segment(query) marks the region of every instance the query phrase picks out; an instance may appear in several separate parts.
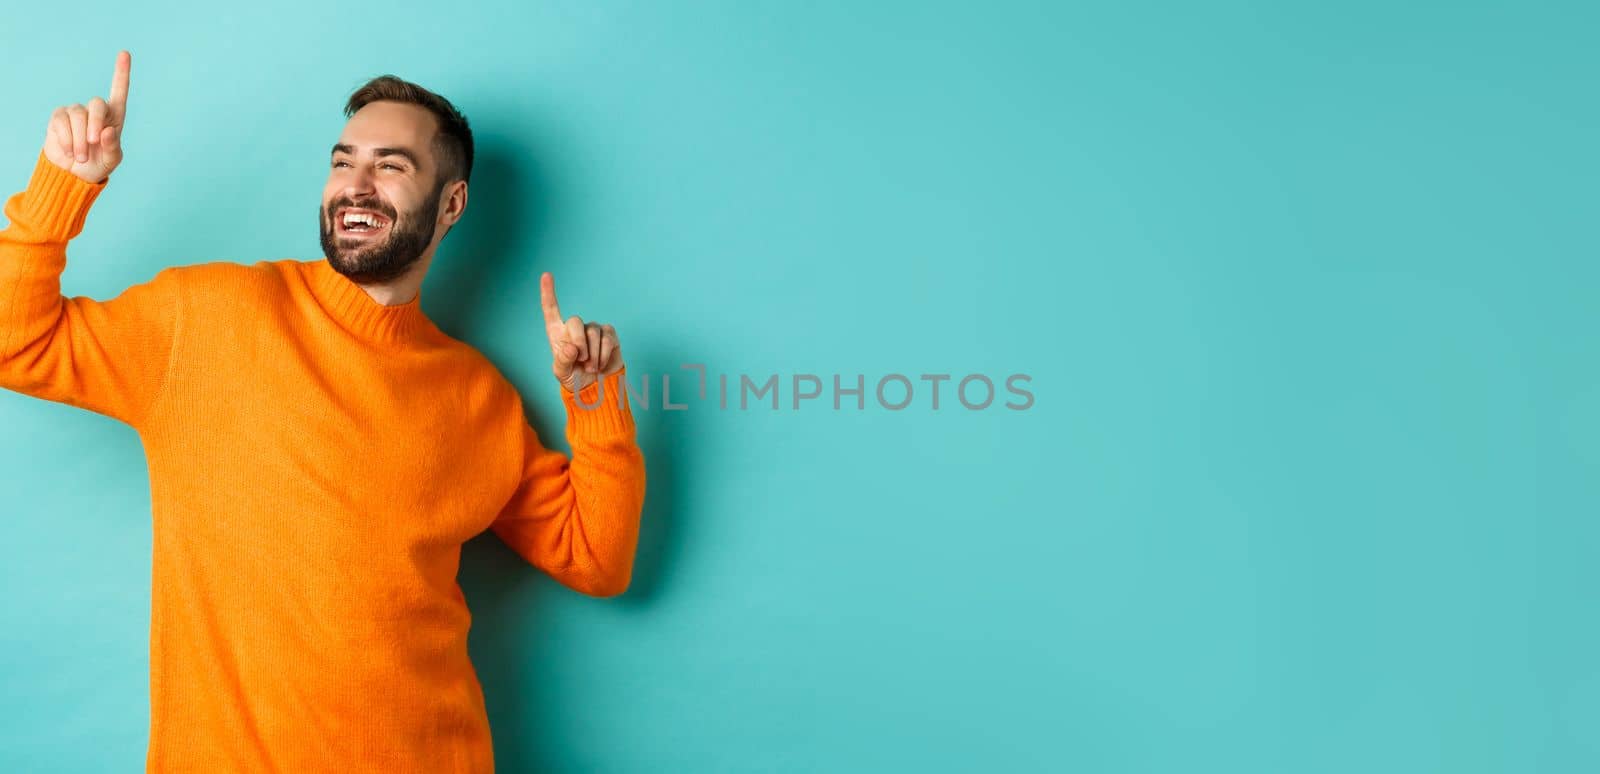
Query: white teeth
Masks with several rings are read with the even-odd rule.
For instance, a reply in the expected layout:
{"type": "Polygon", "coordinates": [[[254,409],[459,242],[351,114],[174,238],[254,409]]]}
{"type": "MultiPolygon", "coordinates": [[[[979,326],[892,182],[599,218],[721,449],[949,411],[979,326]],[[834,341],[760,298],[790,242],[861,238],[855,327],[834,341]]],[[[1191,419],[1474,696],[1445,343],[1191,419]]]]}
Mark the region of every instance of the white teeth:
{"type": "Polygon", "coordinates": [[[356,224],[362,224],[375,228],[378,224],[378,217],[365,213],[346,213],[343,218],[343,222],[346,227],[356,224]]]}

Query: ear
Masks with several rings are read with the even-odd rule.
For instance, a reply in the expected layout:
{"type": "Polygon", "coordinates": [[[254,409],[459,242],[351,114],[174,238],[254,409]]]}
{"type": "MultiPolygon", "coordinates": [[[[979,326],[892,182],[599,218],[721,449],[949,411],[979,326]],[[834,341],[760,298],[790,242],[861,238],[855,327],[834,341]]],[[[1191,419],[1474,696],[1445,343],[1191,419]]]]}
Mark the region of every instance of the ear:
{"type": "Polygon", "coordinates": [[[463,216],[467,204],[468,192],[468,184],[461,179],[448,185],[441,199],[441,210],[439,222],[447,226],[454,225],[463,216]]]}

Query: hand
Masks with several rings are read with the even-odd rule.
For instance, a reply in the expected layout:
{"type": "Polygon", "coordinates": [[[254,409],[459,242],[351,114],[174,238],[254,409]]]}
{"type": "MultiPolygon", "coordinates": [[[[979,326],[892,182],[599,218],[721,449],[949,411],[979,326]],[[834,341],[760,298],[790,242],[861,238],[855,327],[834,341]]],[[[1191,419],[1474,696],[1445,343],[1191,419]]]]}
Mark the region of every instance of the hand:
{"type": "Polygon", "coordinates": [[[103,183],[122,160],[121,140],[131,66],[131,54],[125,50],[119,52],[112,82],[109,101],[96,96],[87,103],[58,107],[51,116],[43,151],[50,162],[87,182],[103,183]]]}
{"type": "Polygon", "coordinates": [[[564,388],[574,393],[605,376],[621,371],[624,365],[620,351],[620,345],[614,328],[610,324],[585,323],[576,315],[563,321],[556,299],[553,276],[547,271],[541,275],[541,302],[546,329],[554,358],[553,373],[564,388]]]}

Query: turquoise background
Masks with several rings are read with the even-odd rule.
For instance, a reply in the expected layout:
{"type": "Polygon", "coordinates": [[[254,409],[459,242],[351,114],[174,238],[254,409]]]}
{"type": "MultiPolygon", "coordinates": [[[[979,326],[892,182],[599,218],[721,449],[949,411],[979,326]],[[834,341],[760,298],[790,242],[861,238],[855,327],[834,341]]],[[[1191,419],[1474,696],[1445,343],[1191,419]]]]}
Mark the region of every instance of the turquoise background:
{"type": "MultiPolygon", "coordinates": [[[[125,162],[71,249],[66,292],[104,299],[172,264],[318,257],[312,219],[348,92],[387,71],[443,92],[472,119],[480,148],[466,221],[444,242],[423,305],[446,330],[482,348],[524,390],[541,430],[565,450],[537,303],[537,272],[554,271],[565,311],[616,325],[633,375],[674,373],[674,401],[689,397],[695,361],[719,375],[865,374],[1030,374],[1030,410],[929,408],[925,392],[905,411],[805,408],[636,412],[652,478],[634,587],[620,599],[587,599],[536,573],[490,534],[467,544],[462,577],[475,617],[471,649],[486,689],[500,771],[1582,772],[1600,770],[1600,631],[1593,608],[1600,534],[1600,256],[1595,249],[1597,8],[1593,3],[651,3],[595,2],[170,7],[97,2],[16,6],[1,27],[0,189],[24,186],[53,107],[106,93],[117,48],[134,52],[125,162]]],[[[0,770],[131,771],[141,767],[148,733],[149,493],[138,436],[121,424],[77,409],[0,392],[0,770]]]]}

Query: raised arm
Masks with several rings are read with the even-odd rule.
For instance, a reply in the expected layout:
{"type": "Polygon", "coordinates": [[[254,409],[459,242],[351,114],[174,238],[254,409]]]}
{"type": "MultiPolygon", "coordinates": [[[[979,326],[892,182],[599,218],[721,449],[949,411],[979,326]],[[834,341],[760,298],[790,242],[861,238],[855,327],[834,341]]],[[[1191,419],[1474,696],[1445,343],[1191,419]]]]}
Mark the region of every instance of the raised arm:
{"type": "Polygon", "coordinates": [[[541,293],[547,332],[554,357],[553,372],[557,379],[567,416],[566,436],[572,448],[572,458],[546,448],[522,415],[520,398],[515,400],[517,425],[523,456],[520,486],[490,528],[528,561],[568,587],[591,596],[616,596],[629,586],[638,540],[646,484],[645,461],[636,440],[636,427],[624,389],[625,371],[616,334],[612,326],[584,322],[575,316],[563,321],[556,303],[552,276],[542,276],[541,293]]]}
{"type": "Polygon", "coordinates": [[[175,339],[180,295],[177,270],[169,269],[105,302],[61,295],[60,277],[66,266],[66,244],[82,231],[88,211],[123,158],[121,142],[132,57],[125,50],[118,55],[109,101],[96,96],[87,103],[60,107],[54,113],[27,187],[7,200],[3,210],[9,224],[0,234],[0,387],[45,399],[82,407],[138,426],[160,390],[175,339]]]}

